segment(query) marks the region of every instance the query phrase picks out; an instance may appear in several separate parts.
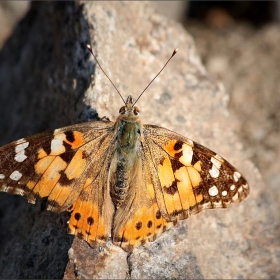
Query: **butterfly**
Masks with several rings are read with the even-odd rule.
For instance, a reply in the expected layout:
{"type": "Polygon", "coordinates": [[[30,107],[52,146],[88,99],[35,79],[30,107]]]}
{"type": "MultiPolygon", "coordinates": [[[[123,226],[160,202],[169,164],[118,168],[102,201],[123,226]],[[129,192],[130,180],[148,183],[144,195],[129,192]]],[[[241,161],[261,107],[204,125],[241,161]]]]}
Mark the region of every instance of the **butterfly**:
{"type": "MultiPolygon", "coordinates": [[[[120,109],[118,119],[114,123],[105,118],[100,121],[89,122],[76,124],[24,138],[6,145],[0,148],[0,191],[27,197],[29,203],[35,203],[37,199],[47,197],[48,204],[47,209],[57,213],[70,210],[69,233],[78,236],[92,245],[106,243],[110,241],[128,251],[148,241],[154,241],[159,235],[178,222],[205,209],[224,208],[233,203],[243,201],[249,195],[249,186],[245,178],[227,161],[211,150],[187,138],[167,129],[154,125],[142,124],[139,118],[139,110],[135,105],[139,98],[134,102],[130,95],[120,109]]],[[[87,46],[92,53],[91,46],[87,46]]]]}

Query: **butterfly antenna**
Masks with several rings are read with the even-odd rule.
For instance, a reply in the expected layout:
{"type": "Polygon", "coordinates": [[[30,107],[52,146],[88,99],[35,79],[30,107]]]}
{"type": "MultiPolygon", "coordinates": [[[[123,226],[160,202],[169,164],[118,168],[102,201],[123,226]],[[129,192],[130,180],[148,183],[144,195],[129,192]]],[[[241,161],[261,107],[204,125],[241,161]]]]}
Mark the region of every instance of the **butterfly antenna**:
{"type": "Polygon", "coordinates": [[[159,75],[163,70],[169,62],[177,52],[178,50],[178,48],[176,48],[173,52],[169,59],[167,61],[162,68],[157,74],[150,82],[145,88],[136,100],[133,105],[134,106],[143,94],[147,89],[159,75]]]}
{"type": "Polygon", "coordinates": [[[112,81],[103,69],[100,64],[96,56],[96,54],[95,56],[92,50],[92,47],[88,44],[87,43],[87,47],[93,56],[96,62],[99,66],[102,71],[111,83],[116,90],[120,96],[124,103],[124,104],[126,103],[124,99],[119,91],[112,81]]]}

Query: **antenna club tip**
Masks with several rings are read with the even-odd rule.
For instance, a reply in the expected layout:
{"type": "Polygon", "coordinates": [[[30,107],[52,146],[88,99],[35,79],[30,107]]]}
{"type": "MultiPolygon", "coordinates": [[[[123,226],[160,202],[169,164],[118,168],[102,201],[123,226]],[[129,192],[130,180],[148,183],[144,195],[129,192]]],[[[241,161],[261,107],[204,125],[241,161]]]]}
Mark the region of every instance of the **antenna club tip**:
{"type": "Polygon", "coordinates": [[[87,47],[91,52],[92,48],[89,44],[88,45],[87,43],[87,47]]]}
{"type": "Polygon", "coordinates": [[[178,48],[174,49],[172,56],[172,57],[178,52],[178,48]]]}

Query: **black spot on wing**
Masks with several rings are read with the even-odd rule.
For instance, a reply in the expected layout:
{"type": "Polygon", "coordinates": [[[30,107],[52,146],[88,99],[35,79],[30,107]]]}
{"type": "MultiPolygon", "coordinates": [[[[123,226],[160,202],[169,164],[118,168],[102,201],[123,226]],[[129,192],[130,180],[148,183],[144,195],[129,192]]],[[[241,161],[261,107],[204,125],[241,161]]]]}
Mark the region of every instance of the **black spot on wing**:
{"type": "Polygon", "coordinates": [[[158,210],[157,209],[156,215],[156,219],[160,219],[161,217],[161,212],[158,210]]]}
{"type": "Polygon", "coordinates": [[[176,159],[170,158],[170,160],[173,172],[174,172],[184,166],[180,161],[176,159]]]}
{"type": "Polygon", "coordinates": [[[77,213],[74,214],[74,217],[78,222],[81,218],[81,214],[77,212],[77,213]]]}
{"type": "Polygon", "coordinates": [[[178,160],[182,157],[183,153],[182,151],[179,152],[174,154],[174,158],[177,160],[178,160]]]}
{"type": "Polygon", "coordinates": [[[69,164],[74,156],[76,152],[76,151],[72,149],[71,145],[64,141],[63,140],[63,144],[65,148],[65,152],[59,155],[67,164],[69,164]]]}
{"type": "Polygon", "coordinates": [[[75,139],[73,131],[66,131],[65,133],[67,141],[71,142],[71,143],[75,141],[75,139]]]}
{"type": "Polygon", "coordinates": [[[46,153],[48,156],[51,152],[51,141],[50,141],[43,143],[43,146],[41,147],[38,148],[42,148],[46,153]]]}
{"type": "Polygon", "coordinates": [[[175,178],[175,181],[173,181],[171,186],[169,187],[164,186],[163,189],[167,194],[172,195],[173,195],[178,192],[177,184],[177,180],[175,178]]]}
{"type": "Polygon", "coordinates": [[[142,222],[137,222],[135,227],[136,227],[137,230],[140,230],[142,227],[142,222]]]}
{"type": "Polygon", "coordinates": [[[196,153],[194,152],[192,157],[191,164],[192,165],[194,165],[200,160],[196,153]]]}
{"type": "Polygon", "coordinates": [[[90,226],[94,224],[94,220],[93,217],[88,217],[87,220],[88,225],[90,225],[90,226]]]}
{"type": "Polygon", "coordinates": [[[68,186],[72,184],[70,183],[72,183],[74,179],[69,179],[65,173],[64,171],[60,171],[60,177],[58,181],[58,183],[62,186],[68,186]]]}
{"type": "Polygon", "coordinates": [[[182,149],[182,147],[184,143],[182,141],[178,140],[175,144],[174,146],[174,150],[178,151],[178,150],[182,149]]]}

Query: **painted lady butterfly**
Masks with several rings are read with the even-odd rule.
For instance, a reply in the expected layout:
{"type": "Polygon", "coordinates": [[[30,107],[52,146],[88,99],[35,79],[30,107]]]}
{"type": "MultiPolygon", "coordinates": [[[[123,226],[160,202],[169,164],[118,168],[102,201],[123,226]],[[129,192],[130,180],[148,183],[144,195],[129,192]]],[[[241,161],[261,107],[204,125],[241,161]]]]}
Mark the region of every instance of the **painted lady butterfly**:
{"type": "Polygon", "coordinates": [[[29,202],[34,203],[37,198],[48,197],[48,209],[55,212],[70,211],[69,232],[85,240],[90,244],[111,241],[128,251],[148,241],[153,241],[163,232],[181,220],[208,208],[226,207],[233,202],[239,202],[246,198],[249,193],[249,187],[244,177],[233,166],[220,156],[196,142],[164,128],[152,125],[143,125],[138,118],[139,111],[130,95],[119,111],[119,116],[115,123],[107,120],[77,124],[21,139],[0,148],[0,191],[14,194],[27,196],[29,202]]]}

